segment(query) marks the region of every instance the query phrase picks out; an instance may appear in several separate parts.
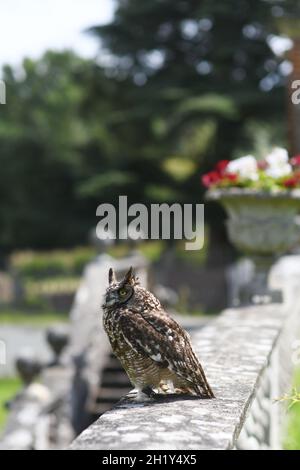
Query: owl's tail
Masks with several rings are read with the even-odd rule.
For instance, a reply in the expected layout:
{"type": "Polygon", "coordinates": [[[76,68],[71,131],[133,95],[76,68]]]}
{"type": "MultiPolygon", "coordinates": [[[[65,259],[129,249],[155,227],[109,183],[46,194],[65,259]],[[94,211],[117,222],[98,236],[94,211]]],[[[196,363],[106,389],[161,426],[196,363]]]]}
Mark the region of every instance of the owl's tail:
{"type": "Polygon", "coordinates": [[[208,399],[215,397],[213,392],[206,379],[204,372],[199,370],[193,377],[193,381],[188,380],[178,376],[175,376],[172,382],[162,383],[160,385],[160,393],[168,394],[171,393],[178,395],[194,396],[198,396],[199,398],[208,399]]]}
{"type": "Polygon", "coordinates": [[[204,371],[201,365],[197,359],[196,357],[196,359],[198,368],[194,375],[193,379],[194,378],[192,387],[191,387],[194,392],[194,395],[204,398],[210,399],[211,398],[215,398],[215,396],[206,378],[205,372],[204,371]]]}
{"type": "Polygon", "coordinates": [[[199,386],[200,385],[196,385],[193,387],[194,395],[198,396],[202,398],[208,399],[215,398],[215,396],[211,388],[207,382],[206,381],[205,387],[203,384],[199,386]]]}
{"type": "Polygon", "coordinates": [[[215,397],[211,389],[209,387],[209,390],[205,389],[201,386],[191,386],[187,385],[187,386],[179,388],[175,388],[174,393],[180,395],[198,396],[199,397],[203,399],[210,399],[215,397]]]}

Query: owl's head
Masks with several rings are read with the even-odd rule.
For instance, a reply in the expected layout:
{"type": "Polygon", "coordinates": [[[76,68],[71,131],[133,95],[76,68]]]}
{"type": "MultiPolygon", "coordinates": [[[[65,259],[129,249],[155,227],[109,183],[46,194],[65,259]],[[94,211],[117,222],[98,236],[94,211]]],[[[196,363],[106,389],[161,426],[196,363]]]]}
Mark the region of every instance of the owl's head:
{"type": "Polygon", "coordinates": [[[132,266],[121,281],[117,281],[114,271],[111,267],[109,273],[109,285],[106,291],[104,301],[103,308],[111,307],[124,304],[128,302],[134,295],[136,286],[139,286],[138,278],[134,277],[132,266]]]}

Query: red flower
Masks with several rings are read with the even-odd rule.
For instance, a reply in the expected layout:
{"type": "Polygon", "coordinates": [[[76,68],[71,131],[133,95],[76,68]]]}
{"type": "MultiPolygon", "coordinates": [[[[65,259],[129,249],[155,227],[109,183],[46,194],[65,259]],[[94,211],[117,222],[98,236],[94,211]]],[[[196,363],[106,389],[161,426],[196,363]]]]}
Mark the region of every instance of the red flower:
{"type": "Polygon", "coordinates": [[[238,175],[233,173],[229,173],[225,175],[225,177],[228,181],[233,182],[237,181],[238,177],[238,175]]]}
{"type": "Polygon", "coordinates": [[[216,171],[212,171],[208,173],[203,175],[202,178],[202,184],[206,187],[208,188],[215,184],[217,184],[220,180],[221,179],[220,174],[216,171]]]}
{"type": "Polygon", "coordinates": [[[298,170],[299,171],[295,171],[293,175],[285,180],[283,183],[286,188],[294,188],[300,185],[300,171],[298,170]]]}
{"type": "Polygon", "coordinates": [[[296,177],[292,177],[284,181],[284,183],[283,183],[286,188],[295,188],[297,185],[299,181],[296,177]]]}
{"type": "Polygon", "coordinates": [[[229,163],[229,160],[222,160],[218,162],[215,167],[215,170],[222,175],[223,175],[229,163]]]}
{"type": "Polygon", "coordinates": [[[293,157],[290,161],[290,163],[294,166],[300,166],[300,155],[297,155],[293,157]]]}

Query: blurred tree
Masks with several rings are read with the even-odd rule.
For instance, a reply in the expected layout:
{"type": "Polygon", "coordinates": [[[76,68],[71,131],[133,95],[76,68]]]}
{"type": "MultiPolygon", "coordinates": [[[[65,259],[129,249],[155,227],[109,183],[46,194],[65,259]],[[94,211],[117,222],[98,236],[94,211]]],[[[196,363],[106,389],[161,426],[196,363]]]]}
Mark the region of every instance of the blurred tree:
{"type": "MultiPolygon", "coordinates": [[[[284,73],[283,58],[275,54],[273,47],[278,31],[276,22],[292,5],[288,2],[257,0],[228,0],[221,2],[206,0],[149,0],[145,3],[138,0],[117,0],[115,16],[110,24],[91,28],[91,33],[98,37],[108,59],[104,66],[107,72],[119,81],[121,86],[131,80],[135,87],[130,109],[122,108],[123,116],[129,115],[134,129],[132,156],[141,181],[145,184],[145,197],[157,195],[160,200],[167,198],[184,201],[199,201],[204,191],[198,177],[220,159],[228,159],[254,147],[253,134],[249,133],[249,122],[267,123],[277,129],[277,137],[281,144],[285,140],[284,117],[284,73]],[[164,183],[169,190],[164,194],[161,190],[164,183]],[[148,171],[155,167],[155,177],[148,171]]],[[[224,236],[220,226],[221,211],[208,208],[207,218],[219,227],[215,234],[224,236]]]]}
{"type": "MultiPolygon", "coordinates": [[[[275,121],[282,120],[284,102],[282,58],[277,57],[270,46],[276,32],[275,18],[283,14],[283,2],[259,0],[227,0],[223,2],[213,2],[209,0],[151,0],[144,2],[137,0],[118,0],[114,19],[111,24],[92,28],[91,32],[100,38],[101,44],[108,57],[106,69],[122,83],[131,79],[136,86],[131,105],[131,116],[135,117],[136,139],[143,135],[146,127],[153,132],[137,147],[141,158],[145,147],[149,147],[160,136],[159,150],[152,158],[166,159],[170,156],[192,161],[196,166],[189,163],[190,173],[186,172],[186,179],[182,178],[180,186],[181,193],[194,198],[199,194],[198,173],[191,170],[196,167],[203,170],[212,165],[214,160],[233,156],[237,148],[250,146],[245,126],[249,119],[275,121]]],[[[160,161],[165,170],[170,168],[160,161]]]]}
{"type": "MultiPolygon", "coordinates": [[[[95,223],[87,203],[77,196],[77,187],[82,177],[83,166],[88,167],[89,162],[84,160],[84,149],[90,144],[89,127],[83,118],[83,107],[89,92],[88,85],[89,77],[93,72],[94,64],[79,58],[70,52],[60,53],[47,52],[39,61],[25,60],[22,67],[14,69],[8,66],[3,69],[3,78],[6,83],[9,96],[9,104],[1,107],[0,124],[0,246],[7,251],[13,247],[33,247],[38,248],[71,245],[87,237],[87,225],[95,223]]],[[[97,72],[99,87],[103,86],[101,96],[105,97],[105,85],[109,82],[105,78],[99,83],[100,76],[97,72]]],[[[101,151],[97,156],[101,160],[102,156],[101,151]]],[[[93,206],[93,217],[96,210],[93,206]]]]}
{"type": "MultiPolygon", "coordinates": [[[[100,202],[115,202],[118,195],[127,194],[131,202],[200,201],[203,194],[199,178],[216,160],[232,157],[253,149],[255,137],[266,121],[274,139],[284,140],[284,85],[286,65],[272,50],[276,41],[277,23],[292,3],[273,0],[228,0],[221,2],[203,0],[116,0],[116,14],[110,25],[93,27],[90,31],[101,42],[101,54],[97,63],[79,58],[71,52],[58,53],[48,52],[38,61],[26,60],[21,68],[6,67],[2,73],[7,85],[9,104],[0,108],[0,247],[7,249],[14,247],[43,247],[66,246],[85,241],[88,228],[95,225],[95,209],[100,202]]],[[[206,213],[210,221],[219,224],[220,213],[213,210],[206,213]]]]}

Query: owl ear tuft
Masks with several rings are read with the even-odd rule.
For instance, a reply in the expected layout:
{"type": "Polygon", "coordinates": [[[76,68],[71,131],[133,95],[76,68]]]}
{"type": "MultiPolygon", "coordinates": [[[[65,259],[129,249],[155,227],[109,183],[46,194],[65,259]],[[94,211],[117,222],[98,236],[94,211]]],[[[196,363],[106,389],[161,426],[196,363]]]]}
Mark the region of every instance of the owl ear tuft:
{"type": "Polygon", "coordinates": [[[139,284],[138,278],[134,276],[133,272],[133,268],[131,266],[130,268],[126,275],[125,275],[123,283],[125,284],[129,284],[133,286],[139,284]]]}
{"type": "Polygon", "coordinates": [[[126,274],[124,278],[124,283],[125,283],[128,284],[126,283],[132,284],[133,279],[134,279],[133,273],[133,269],[131,266],[130,268],[126,274]]]}
{"type": "Polygon", "coordinates": [[[110,268],[109,271],[109,275],[108,277],[109,281],[109,285],[110,285],[117,282],[114,270],[112,269],[114,268],[110,268]]]}

